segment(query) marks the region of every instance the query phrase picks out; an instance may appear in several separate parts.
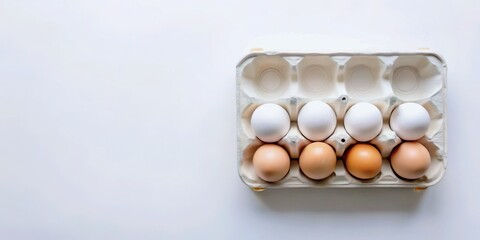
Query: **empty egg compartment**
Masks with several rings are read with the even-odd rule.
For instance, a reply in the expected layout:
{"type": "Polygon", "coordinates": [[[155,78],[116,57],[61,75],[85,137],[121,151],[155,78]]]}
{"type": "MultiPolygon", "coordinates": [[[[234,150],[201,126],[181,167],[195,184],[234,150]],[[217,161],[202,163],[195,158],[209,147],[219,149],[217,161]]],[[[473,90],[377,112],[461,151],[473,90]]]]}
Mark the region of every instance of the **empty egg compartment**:
{"type": "Polygon", "coordinates": [[[294,87],[293,78],[292,66],[283,56],[260,56],[248,59],[243,62],[241,67],[237,67],[237,77],[239,85],[236,86],[241,89],[243,94],[247,97],[266,100],[274,100],[282,98],[286,98],[291,95],[294,87]]]}
{"type": "Polygon", "coordinates": [[[351,98],[364,101],[391,96],[391,91],[385,78],[384,78],[387,67],[387,63],[381,57],[375,56],[351,56],[345,63],[343,67],[343,78],[338,80],[343,81],[346,92],[351,98]]]}
{"type": "Polygon", "coordinates": [[[438,56],[420,55],[407,55],[405,56],[398,56],[391,65],[391,70],[388,77],[391,82],[392,91],[394,92],[395,96],[404,101],[415,101],[430,98],[444,88],[444,76],[445,64],[438,56]]]}
{"type": "Polygon", "coordinates": [[[311,100],[320,100],[336,98],[344,92],[343,87],[337,80],[340,67],[339,62],[342,63],[342,59],[321,55],[310,56],[294,55],[262,55],[254,57],[247,58],[237,66],[237,88],[243,96],[238,98],[245,97],[260,101],[276,101],[280,99],[292,98],[307,98],[311,100]]]}
{"type": "Polygon", "coordinates": [[[295,66],[296,73],[299,87],[297,97],[305,97],[314,100],[319,100],[338,97],[340,91],[339,89],[338,82],[332,80],[337,79],[340,66],[337,61],[329,56],[304,56],[295,66]]]}
{"type": "Polygon", "coordinates": [[[290,53],[266,54],[259,53],[249,55],[237,65],[237,115],[238,157],[239,175],[246,184],[254,189],[300,187],[326,188],[333,187],[429,187],[441,179],[446,168],[445,101],[446,66],[442,59],[435,54],[418,53],[394,54],[306,54],[290,53]],[[426,135],[418,141],[427,148],[431,156],[431,164],[424,177],[414,180],[406,180],[397,176],[390,165],[389,156],[393,149],[403,142],[389,126],[389,118],[393,110],[403,102],[415,102],[426,108],[431,118],[431,123],[426,135]],[[253,153],[265,143],[256,138],[250,123],[250,118],[254,110],[263,103],[274,103],[280,105],[288,112],[291,122],[290,131],[277,143],[287,151],[291,159],[290,171],[282,180],[273,183],[264,181],[256,175],[252,163],[253,153]],[[336,168],[330,176],[322,180],[313,180],[304,175],[299,167],[298,159],[302,150],[312,142],[303,136],[296,123],[300,109],[307,103],[316,100],[323,101],[331,106],[337,116],[337,126],[332,134],[323,141],[333,147],[337,156],[336,168]],[[375,178],[364,180],[353,177],[345,168],[342,157],[347,149],[358,142],[347,133],[343,125],[343,118],[350,107],[359,102],[368,102],[373,104],[382,112],[383,124],[381,132],[373,139],[367,142],[379,149],[383,160],[381,171],[375,178]],[[280,80],[275,91],[267,93],[261,85],[262,73],[270,69],[280,72],[287,77],[280,80]],[[408,78],[409,73],[402,73],[406,70],[414,72],[415,80],[407,80],[415,83],[401,83],[401,78],[408,78]],[[398,94],[398,84],[405,90],[407,85],[416,85],[409,91],[404,91],[398,94]],[[260,60],[255,61],[258,56],[260,60]]]}

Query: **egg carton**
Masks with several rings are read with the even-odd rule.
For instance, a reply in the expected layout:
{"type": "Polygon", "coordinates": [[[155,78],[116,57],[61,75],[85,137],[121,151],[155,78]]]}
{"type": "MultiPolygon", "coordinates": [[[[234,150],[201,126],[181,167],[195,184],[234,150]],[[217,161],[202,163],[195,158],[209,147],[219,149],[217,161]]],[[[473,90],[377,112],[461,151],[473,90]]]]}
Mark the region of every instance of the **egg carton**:
{"type": "Polygon", "coordinates": [[[260,49],[247,55],[236,65],[237,113],[237,150],[238,172],[243,182],[254,190],[260,191],[266,188],[286,188],[299,187],[322,188],[350,188],[393,187],[423,189],[438,183],[445,173],[447,161],[446,124],[446,79],[447,67],[445,61],[436,53],[424,51],[408,52],[357,52],[345,53],[337,52],[327,53],[297,52],[266,52],[260,49]],[[415,180],[408,180],[398,177],[391,168],[389,157],[393,149],[402,142],[389,125],[389,118],[395,107],[406,102],[413,102],[424,106],[431,118],[431,123],[425,136],[418,140],[427,148],[431,156],[431,165],[424,176],[415,180]],[[333,174],[322,180],[313,180],[304,175],[299,168],[298,159],[302,149],[311,142],[303,136],[299,130],[296,122],[299,111],[307,102],[319,100],[331,105],[337,115],[337,126],[333,134],[324,141],[334,148],[337,158],[336,168],[333,174]],[[250,119],[255,109],[263,103],[275,103],[286,109],[291,119],[291,129],[277,144],[286,149],[292,161],[289,172],[282,180],[273,183],[265,181],[256,176],[253,166],[252,159],[255,152],[264,143],[256,137],[250,123],[250,119]],[[380,151],[383,161],[381,172],[372,179],[364,180],[353,177],[345,168],[342,157],[347,148],[358,142],[345,131],[343,121],[346,111],[354,104],[360,102],[369,102],[378,107],[383,117],[383,126],[379,135],[369,142],[380,151]]]}

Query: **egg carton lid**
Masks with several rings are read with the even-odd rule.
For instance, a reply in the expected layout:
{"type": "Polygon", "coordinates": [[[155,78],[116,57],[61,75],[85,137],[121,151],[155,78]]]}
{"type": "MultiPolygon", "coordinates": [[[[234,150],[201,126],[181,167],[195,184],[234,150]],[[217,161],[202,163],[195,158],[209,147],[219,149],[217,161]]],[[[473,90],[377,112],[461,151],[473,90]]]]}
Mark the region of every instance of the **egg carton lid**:
{"type": "Polygon", "coordinates": [[[344,38],[315,34],[280,34],[276,35],[269,35],[259,36],[251,40],[245,47],[243,54],[253,52],[262,52],[266,51],[271,52],[311,52],[334,53],[339,53],[343,52],[348,53],[354,53],[358,52],[365,53],[388,52],[408,52],[413,51],[429,51],[429,48],[420,46],[416,43],[404,42],[403,46],[395,45],[390,45],[391,39],[379,37],[368,41],[364,39],[354,38],[344,38]]]}

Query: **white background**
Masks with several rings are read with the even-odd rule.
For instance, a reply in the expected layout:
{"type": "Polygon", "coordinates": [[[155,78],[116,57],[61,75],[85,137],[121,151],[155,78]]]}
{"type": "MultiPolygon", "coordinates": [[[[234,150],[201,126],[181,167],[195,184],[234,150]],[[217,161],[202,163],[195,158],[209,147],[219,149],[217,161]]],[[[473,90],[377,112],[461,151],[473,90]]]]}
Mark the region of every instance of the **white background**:
{"type": "Polygon", "coordinates": [[[215,2],[197,1],[42,1],[0,0],[0,239],[336,239],[478,239],[480,232],[480,167],[478,134],[480,85],[480,1],[219,1],[215,2]],[[235,66],[249,42],[256,36],[286,33],[320,34],[354,43],[358,40],[375,46],[386,45],[399,49],[429,47],[443,55],[449,67],[448,93],[449,159],[446,175],[439,184],[423,192],[390,189],[370,190],[269,190],[256,194],[244,185],[237,176],[235,114],[235,66]]]}

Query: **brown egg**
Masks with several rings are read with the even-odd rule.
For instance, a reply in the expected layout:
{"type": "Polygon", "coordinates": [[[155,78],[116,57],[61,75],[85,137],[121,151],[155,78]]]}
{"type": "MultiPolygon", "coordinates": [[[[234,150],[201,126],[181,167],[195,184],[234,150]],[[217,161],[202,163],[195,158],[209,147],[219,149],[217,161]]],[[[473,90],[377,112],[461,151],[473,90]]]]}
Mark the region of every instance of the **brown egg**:
{"type": "Polygon", "coordinates": [[[421,144],[417,142],[404,142],[397,147],[391,154],[391,163],[392,167],[396,174],[403,178],[410,179],[416,179],[422,177],[428,169],[431,162],[431,158],[429,153],[427,149],[421,144]]]}
{"type": "Polygon", "coordinates": [[[345,165],[349,173],[358,178],[363,179],[369,179],[374,177],[380,172],[382,164],[382,158],[380,152],[373,146],[369,144],[359,143],[350,148],[345,154],[344,161],[345,159],[345,165]]]}
{"type": "Polygon", "coordinates": [[[331,146],[325,143],[321,142],[315,142],[306,146],[301,153],[299,160],[299,164],[302,171],[306,176],[312,179],[318,180],[323,179],[329,176],[334,172],[336,164],[336,157],[335,152],[331,146]]]}
{"type": "Polygon", "coordinates": [[[255,153],[253,157],[253,165],[257,176],[266,181],[271,182],[275,182],[280,180],[286,176],[289,171],[290,167],[290,159],[288,154],[286,150],[279,146],[275,144],[266,144],[258,148],[255,153]]]}

